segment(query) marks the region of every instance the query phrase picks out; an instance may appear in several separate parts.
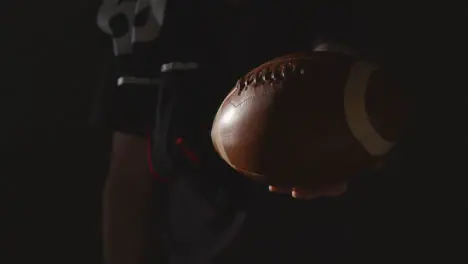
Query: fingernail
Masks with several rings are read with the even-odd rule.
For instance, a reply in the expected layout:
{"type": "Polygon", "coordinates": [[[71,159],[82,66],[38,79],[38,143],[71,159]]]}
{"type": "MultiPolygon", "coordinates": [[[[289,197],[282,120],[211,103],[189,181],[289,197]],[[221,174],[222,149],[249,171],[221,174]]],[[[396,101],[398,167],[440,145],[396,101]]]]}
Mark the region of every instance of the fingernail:
{"type": "Polygon", "coordinates": [[[297,192],[296,191],[292,191],[291,194],[292,197],[295,198],[299,198],[297,196],[297,192]]]}

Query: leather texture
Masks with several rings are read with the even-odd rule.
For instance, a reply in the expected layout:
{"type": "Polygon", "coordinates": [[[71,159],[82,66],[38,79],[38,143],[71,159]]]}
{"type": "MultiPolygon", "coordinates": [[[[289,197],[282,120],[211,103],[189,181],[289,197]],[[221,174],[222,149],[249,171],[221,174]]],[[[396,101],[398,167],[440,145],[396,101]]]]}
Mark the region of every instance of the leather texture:
{"type": "Polygon", "coordinates": [[[278,186],[320,188],[348,179],[364,170],[378,165],[394,144],[404,123],[406,114],[406,98],[399,87],[392,84],[390,76],[386,76],[384,70],[357,58],[336,52],[307,52],[287,55],[272,60],[254,69],[238,81],[219,109],[212,128],[212,139],[217,152],[233,168],[253,179],[278,186]]]}

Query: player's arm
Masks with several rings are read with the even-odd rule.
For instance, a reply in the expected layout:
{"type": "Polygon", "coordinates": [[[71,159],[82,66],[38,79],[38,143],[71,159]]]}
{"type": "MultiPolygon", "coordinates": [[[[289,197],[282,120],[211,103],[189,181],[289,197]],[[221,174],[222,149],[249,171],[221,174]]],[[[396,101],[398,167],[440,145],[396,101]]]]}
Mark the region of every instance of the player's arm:
{"type": "Polygon", "coordinates": [[[150,175],[147,160],[147,140],[145,136],[145,130],[150,124],[153,118],[151,114],[154,110],[153,102],[147,99],[152,98],[155,102],[155,85],[128,84],[116,86],[116,93],[113,97],[112,109],[109,113],[106,123],[113,131],[110,167],[103,191],[103,236],[104,256],[108,264],[146,263],[145,249],[147,245],[146,236],[152,228],[148,226],[152,197],[156,196],[153,181],[150,175]]]}
{"type": "Polygon", "coordinates": [[[113,138],[110,169],[103,192],[103,231],[104,253],[106,263],[117,264],[144,263],[145,234],[148,228],[147,228],[145,219],[148,217],[152,192],[151,184],[147,169],[145,147],[145,139],[120,132],[115,132],[113,138]]]}
{"type": "Polygon", "coordinates": [[[159,29],[153,16],[144,20],[147,24],[135,25],[135,17],[151,13],[147,11],[148,6],[147,1],[129,2],[121,2],[109,0],[104,0],[98,16],[98,24],[101,29],[110,36],[115,57],[113,64],[114,69],[109,91],[103,95],[100,104],[96,121],[112,129],[113,133],[110,167],[103,191],[103,247],[105,263],[114,264],[133,264],[146,263],[145,249],[147,245],[146,237],[150,229],[148,222],[152,198],[155,194],[147,162],[147,152],[146,131],[154,119],[153,115],[155,107],[157,91],[157,86],[141,67],[147,62],[139,60],[134,52],[136,43],[149,43],[156,38],[159,29]]]}
{"type": "Polygon", "coordinates": [[[147,242],[145,236],[151,228],[147,225],[152,199],[155,194],[152,179],[150,175],[147,160],[147,141],[145,135],[146,128],[150,125],[152,118],[153,103],[147,99],[154,97],[156,87],[131,84],[115,85],[109,110],[105,111],[103,118],[100,122],[113,130],[112,143],[110,158],[110,165],[103,192],[103,245],[105,262],[110,264],[145,263],[145,250],[147,242]]]}

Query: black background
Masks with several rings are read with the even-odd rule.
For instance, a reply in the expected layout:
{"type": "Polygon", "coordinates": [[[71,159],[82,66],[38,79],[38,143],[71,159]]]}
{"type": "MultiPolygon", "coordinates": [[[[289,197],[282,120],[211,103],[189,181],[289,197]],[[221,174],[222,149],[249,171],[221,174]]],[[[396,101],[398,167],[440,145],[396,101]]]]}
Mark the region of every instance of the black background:
{"type": "MultiPolygon", "coordinates": [[[[407,9],[406,16],[398,16],[387,25],[401,31],[409,41],[396,43],[395,51],[413,53],[403,65],[414,65],[414,71],[404,71],[418,76],[408,80],[417,80],[418,117],[412,124],[408,147],[403,150],[401,167],[393,166],[377,178],[365,178],[343,198],[332,201],[292,202],[289,198],[270,196],[253,204],[252,212],[242,233],[220,259],[220,263],[287,263],[291,262],[312,263],[396,263],[439,261],[446,263],[466,263],[466,257],[462,254],[467,245],[466,192],[463,181],[467,174],[464,164],[467,160],[466,148],[466,84],[461,77],[465,69],[462,37],[461,8],[436,5],[410,8],[406,5],[394,9],[407,9]],[[314,232],[332,234],[322,243],[314,240],[314,232]],[[348,241],[334,241],[334,237],[354,238],[348,241]],[[343,230],[329,230],[334,226],[342,226],[343,230]],[[391,173],[400,169],[405,173],[391,173]],[[319,250],[320,258],[313,255],[319,250]]],[[[55,1],[5,1],[1,10],[2,32],[1,55],[2,61],[0,154],[1,230],[0,262],[9,264],[37,262],[58,263],[101,263],[100,217],[101,193],[108,162],[109,132],[90,127],[85,123],[98,86],[107,84],[107,62],[110,54],[102,46],[102,36],[95,24],[95,18],[100,2],[87,0],[70,2],[55,1]]]]}
{"type": "Polygon", "coordinates": [[[100,33],[94,21],[100,1],[30,1],[24,2],[10,1],[1,9],[2,25],[2,69],[1,108],[2,127],[1,138],[1,193],[7,199],[2,199],[1,257],[6,259],[0,263],[27,263],[32,261],[55,263],[100,263],[100,193],[106,172],[109,139],[107,132],[94,129],[86,125],[97,86],[105,84],[107,54],[100,46],[100,33]]]}

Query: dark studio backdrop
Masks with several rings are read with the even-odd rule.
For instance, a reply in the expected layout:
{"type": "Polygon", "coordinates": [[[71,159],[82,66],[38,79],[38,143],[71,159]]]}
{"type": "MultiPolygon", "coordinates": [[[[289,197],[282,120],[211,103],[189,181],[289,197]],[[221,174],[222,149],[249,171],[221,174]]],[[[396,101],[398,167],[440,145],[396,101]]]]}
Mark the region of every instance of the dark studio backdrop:
{"type": "Polygon", "coordinates": [[[1,153],[2,159],[0,168],[2,204],[1,215],[1,263],[28,263],[32,261],[55,263],[100,263],[100,193],[107,168],[107,159],[109,140],[108,133],[86,126],[93,98],[98,86],[103,84],[106,73],[106,54],[100,46],[100,35],[94,19],[101,1],[55,1],[7,1],[1,11],[3,36],[1,45],[2,69],[1,107],[2,111],[1,153]]]}
{"type": "MultiPolygon", "coordinates": [[[[10,264],[38,262],[57,263],[101,263],[100,217],[101,192],[108,164],[109,132],[86,125],[98,86],[108,84],[107,64],[111,53],[102,47],[103,35],[96,26],[95,19],[100,2],[87,0],[70,2],[54,1],[5,1],[1,10],[2,32],[1,54],[2,64],[0,154],[1,236],[0,263],[10,264]]],[[[466,196],[463,179],[467,174],[466,133],[466,83],[458,76],[463,76],[465,55],[458,37],[463,33],[459,10],[454,7],[446,12],[436,6],[415,8],[419,13],[396,18],[388,25],[404,31],[409,43],[395,43],[398,51],[415,51],[404,65],[417,65],[411,73],[417,75],[420,82],[415,90],[418,99],[419,118],[411,124],[410,145],[403,153],[401,166],[388,168],[378,177],[366,177],[343,198],[332,202],[332,211],[328,201],[296,202],[284,197],[269,196],[255,203],[243,231],[220,259],[219,263],[334,263],[333,259],[348,259],[350,263],[420,263],[442,259],[445,263],[467,263],[463,251],[467,247],[466,196]],[[330,237],[322,243],[312,242],[315,232],[330,232],[330,237]],[[310,247],[326,252],[332,256],[329,260],[315,258],[310,247]],[[434,40],[421,45],[416,41],[419,37],[434,40]],[[307,228],[310,222],[319,223],[323,228],[307,228]],[[405,21],[413,21],[411,26],[405,27],[405,21]],[[391,174],[399,169],[405,173],[391,174]],[[332,231],[329,226],[341,226],[332,231]],[[336,237],[347,238],[337,242],[336,237]]]]}

